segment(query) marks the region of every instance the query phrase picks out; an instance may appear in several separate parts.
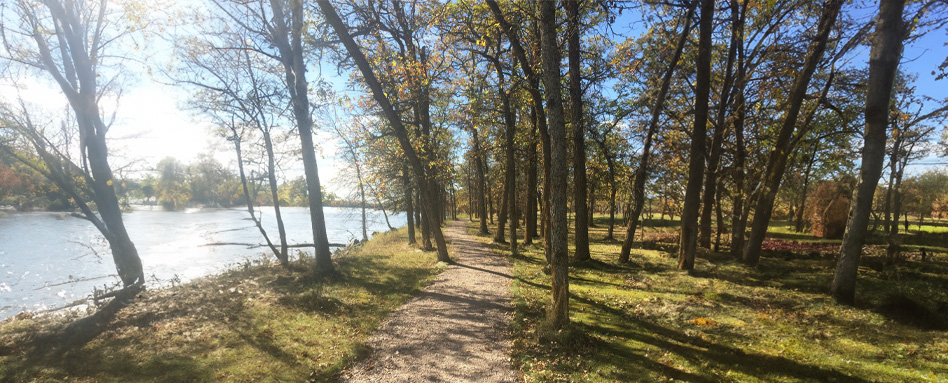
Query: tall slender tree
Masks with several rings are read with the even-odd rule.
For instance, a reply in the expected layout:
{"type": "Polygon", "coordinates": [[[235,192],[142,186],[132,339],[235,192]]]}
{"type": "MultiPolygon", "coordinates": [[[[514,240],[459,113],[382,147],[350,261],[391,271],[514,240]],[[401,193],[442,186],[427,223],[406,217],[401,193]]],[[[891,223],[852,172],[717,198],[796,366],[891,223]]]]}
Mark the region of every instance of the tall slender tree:
{"type": "Polygon", "coordinates": [[[888,127],[889,109],[895,77],[902,54],[903,42],[907,31],[903,19],[905,0],[881,0],[875,33],[873,38],[869,64],[869,75],[865,114],[866,124],[859,182],[851,203],[849,216],[831,289],[833,295],[837,302],[850,305],[854,304],[857,272],[871,213],[873,197],[883,166],[886,142],[886,131],[888,127]]]}
{"type": "Polygon", "coordinates": [[[694,269],[694,261],[696,249],[697,229],[701,187],[703,181],[706,134],[706,128],[708,121],[708,115],[711,80],[711,35],[713,31],[714,0],[702,0],[699,21],[699,40],[696,61],[695,111],[693,129],[691,133],[691,146],[689,156],[688,179],[681,221],[681,227],[678,269],[689,270],[694,269]]]}
{"type": "Polygon", "coordinates": [[[560,54],[558,40],[556,12],[554,2],[546,1],[540,3],[541,49],[545,100],[548,110],[551,154],[550,175],[551,182],[550,197],[550,231],[552,250],[550,254],[550,262],[552,277],[551,282],[553,304],[548,318],[552,327],[558,329],[569,323],[568,253],[567,178],[567,149],[566,130],[560,79],[560,54]]]}

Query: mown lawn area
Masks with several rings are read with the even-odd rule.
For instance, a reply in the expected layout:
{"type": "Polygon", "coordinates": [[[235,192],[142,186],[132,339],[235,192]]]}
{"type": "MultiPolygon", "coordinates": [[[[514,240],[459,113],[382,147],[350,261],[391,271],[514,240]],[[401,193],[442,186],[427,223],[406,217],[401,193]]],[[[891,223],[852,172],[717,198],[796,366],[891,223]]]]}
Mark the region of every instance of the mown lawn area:
{"type": "Polygon", "coordinates": [[[364,342],[389,312],[415,295],[441,269],[432,253],[424,253],[406,245],[406,235],[403,229],[393,233],[379,234],[367,243],[336,258],[340,278],[323,280],[306,271],[291,272],[265,261],[245,265],[229,272],[167,289],[147,291],[131,306],[122,311],[103,333],[88,343],[68,346],[62,344],[58,335],[70,318],[44,318],[8,320],[0,324],[0,382],[279,382],[330,381],[355,358],[365,354],[364,342]]]}
{"type": "MultiPolygon", "coordinates": [[[[870,247],[866,266],[860,268],[856,307],[839,306],[827,295],[835,266],[833,241],[812,241],[804,235],[786,241],[778,234],[791,235],[779,227],[759,267],[750,269],[723,253],[701,252],[693,274],[677,271],[677,240],[673,224],[654,225],[645,232],[645,243],[635,243],[630,264],[617,264],[624,228],[616,226],[617,240],[605,241],[605,221],[596,219],[597,227],[590,230],[592,262],[572,263],[570,272],[571,326],[555,335],[545,328],[545,310],[550,300],[549,277],[545,272],[541,241],[513,256],[516,309],[513,362],[529,382],[948,382],[948,256],[943,251],[923,262],[915,256],[898,265],[885,265],[877,259],[884,251],[870,247]]],[[[510,256],[507,246],[493,244],[496,253],[510,256]]]]}

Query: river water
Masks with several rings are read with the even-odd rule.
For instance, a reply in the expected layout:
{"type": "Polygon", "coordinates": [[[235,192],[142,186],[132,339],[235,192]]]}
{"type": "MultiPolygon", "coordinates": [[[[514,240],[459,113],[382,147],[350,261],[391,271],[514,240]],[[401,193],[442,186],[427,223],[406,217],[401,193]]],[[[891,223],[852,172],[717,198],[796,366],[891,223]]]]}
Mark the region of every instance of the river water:
{"type": "MultiPolygon", "coordinates": [[[[107,242],[88,221],[59,213],[41,212],[20,213],[6,211],[0,213],[0,320],[24,311],[41,311],[61,307],[90,296],[94,289],[119,283],[107,242]]],[[[165,286],[173,282],[185,282],[198,277],[219,272],[238,264],[268,257],[275,259],[267,247],[250,248],[242,245],[209,245],[217,243],[238,243],[261,244],[266,243],[244,209],[190,209],[183,212],[170,212],[144,207],[123,215],[126,227],[139,252],[149,287],[165,286]]],[[[342,244],[361,237],[361,217],[359,209],[326,207],[324,211],[329,242],[342,244]]],[[[282,209],[289,244],[313,243],[308,208],[291,207],[282,209]]],[[[369,210],[367,219],[369,234],[388,230],[381,211],[369,210]]],[[[277,244],[279,240],[272,208],[263,207],[261,212],[264,225],[272,241],[277,244]]],[[[393,227],[405,226],[405,214],[388,214],[393,227]]],[[[297,252],[291,248],[291,259],[295,259],[297,252]]]]}

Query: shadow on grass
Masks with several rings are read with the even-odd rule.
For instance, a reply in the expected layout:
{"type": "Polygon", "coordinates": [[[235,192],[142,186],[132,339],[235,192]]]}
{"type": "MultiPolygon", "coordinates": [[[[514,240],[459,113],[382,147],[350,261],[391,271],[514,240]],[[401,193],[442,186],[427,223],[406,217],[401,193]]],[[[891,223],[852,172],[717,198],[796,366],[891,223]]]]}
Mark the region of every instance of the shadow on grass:
{"type": "MultiPolygon", "coordinates": [[[[736,370],[751,376],[768,376],[779,375],[782,379],[826,381],[849,383],[861,383],[869,381],[833,370],[805,364],[782,357],[753,353],[746,353],[740,349],[727,345],[710,342],[698,337],[690,336],[679,331],[627,315],[624,311],[616,309],[596,300],[571,294],[571,299],[590,306],[615,318],[621,318],[625,325],[619,326],[601,326],[583,325],[585,331],[622,339],[631,339],[664,350],[672,352],[696,365],[713,364],[727,370],[736,370]]],[[[633,380],[641,378],[635,370],[646,370],[681,380],[696,382],[710,382],[719,381],[718,377],[685,372],[651,360],[641,355],[643,350],[635,349],[619,344],[611,343],[608,349],[617,356],[625,360],[636,360],[636,365],[622,364],[631,370],[623,373],[618,377],[633,380]]]]}

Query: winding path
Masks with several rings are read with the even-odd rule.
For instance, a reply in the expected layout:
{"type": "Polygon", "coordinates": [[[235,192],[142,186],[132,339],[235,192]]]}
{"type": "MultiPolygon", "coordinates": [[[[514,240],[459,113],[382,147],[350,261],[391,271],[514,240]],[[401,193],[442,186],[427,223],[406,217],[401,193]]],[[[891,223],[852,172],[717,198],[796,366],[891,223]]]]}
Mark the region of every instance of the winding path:
{"type": "Polygon", "coordinates": [[[505,258],[491,254],[489,248],[467,233],[464,221],[454,221],[449,223],[445,233],[451,242],[451,254],[456,263],[449,266],[418,296],[393,312],[368,342],[372,351],[367,359],[356,364],[342,375],[341,382],[516,382],[517,376],[509,361],[510,341],[507,333],[512,315],[510,264],[505,258]]]}

